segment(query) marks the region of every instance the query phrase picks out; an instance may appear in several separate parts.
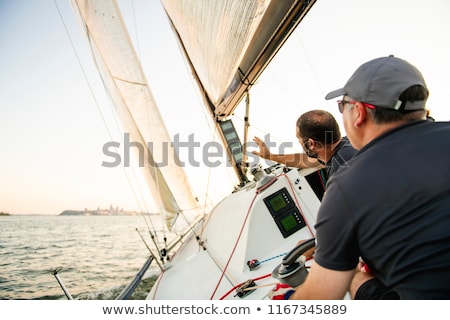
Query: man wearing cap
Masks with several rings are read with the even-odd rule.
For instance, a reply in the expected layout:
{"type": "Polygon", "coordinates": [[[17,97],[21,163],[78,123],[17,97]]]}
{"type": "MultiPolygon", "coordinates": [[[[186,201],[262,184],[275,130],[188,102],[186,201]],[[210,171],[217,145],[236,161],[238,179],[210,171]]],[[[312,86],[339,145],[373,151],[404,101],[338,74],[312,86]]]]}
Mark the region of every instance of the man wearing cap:
{"type": "Polygon", "coordinates": [[[364,283],[355,270],[361,258],[382,285],[392,289],[402,299],[450,299],[450,123],[426,121],[426,104],[428,89],[420,72],[405,60],[390,56],[375,59],[361,65],[342,88],[329,93],[326,100],[343,96],[338,102],[347,135],[351,143],[359,152],[327,182],[327,190],[318,213],[316,227],[316,249],[313,263],[305,282],[291,295],[289,299],[342,299],[350,289],[352,298],[360,284],[364,283]]]}

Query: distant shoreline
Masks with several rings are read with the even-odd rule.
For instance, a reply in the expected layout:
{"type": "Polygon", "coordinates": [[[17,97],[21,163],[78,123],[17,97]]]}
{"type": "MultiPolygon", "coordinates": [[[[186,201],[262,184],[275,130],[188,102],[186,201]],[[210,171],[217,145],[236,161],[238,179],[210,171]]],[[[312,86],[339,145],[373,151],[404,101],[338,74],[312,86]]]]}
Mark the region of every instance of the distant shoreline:
{"type": "Polygon", "coordinates": [[[157,213],[149,213],[134,211],[129,211],[109,212],[93,210],[83,211],[85,210],[66,210],[58,214],[50,214],[28,213],[19,213],[17,214],[4,212],[0,212],[0,217],[21,216],[132,216],[153,215],[157,215],[157,213]]]}
{"type": "Polygon", "coordinates": [[[139,216],[144,214],[148,214],[149,213],[145,213],[136,211],[114,210],[99,209],[97,210],[65,210],[58,215],[63,216],[139,216]]]}

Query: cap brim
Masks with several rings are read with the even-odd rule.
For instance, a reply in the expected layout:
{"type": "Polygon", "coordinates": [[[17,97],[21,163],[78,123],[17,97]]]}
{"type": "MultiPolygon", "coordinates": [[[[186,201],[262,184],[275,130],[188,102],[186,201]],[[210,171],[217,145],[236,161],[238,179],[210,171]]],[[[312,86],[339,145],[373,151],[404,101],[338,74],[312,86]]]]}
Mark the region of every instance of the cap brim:
{"type": "Polygon", "coordinates": [[[337,97],[342,96],[346,94],[344,88],[340,88],[340,89],[335,90],[328,93],[325,97],[326,100],[329,100],[337,97]]]}

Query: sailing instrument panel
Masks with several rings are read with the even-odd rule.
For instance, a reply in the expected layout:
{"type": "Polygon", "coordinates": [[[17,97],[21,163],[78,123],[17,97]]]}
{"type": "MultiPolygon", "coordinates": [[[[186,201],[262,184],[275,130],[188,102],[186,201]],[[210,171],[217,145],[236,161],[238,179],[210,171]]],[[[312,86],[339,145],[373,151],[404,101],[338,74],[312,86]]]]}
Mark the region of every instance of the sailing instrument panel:
{"type": "Polygon", "coordinates": [[[305,222],[293,200],[286,188],[285,187],[264,198],[264,202],[271,215],[284,238],[286,238],[300,229],[306,226],[305,222]]]}

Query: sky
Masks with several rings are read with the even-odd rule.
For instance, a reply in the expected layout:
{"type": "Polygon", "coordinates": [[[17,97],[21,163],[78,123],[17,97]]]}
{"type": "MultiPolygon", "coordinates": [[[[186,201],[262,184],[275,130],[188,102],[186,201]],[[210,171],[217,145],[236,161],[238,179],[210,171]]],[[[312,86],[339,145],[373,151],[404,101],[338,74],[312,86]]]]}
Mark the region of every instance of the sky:
{"type": "MultiPolygon", "coordinates": [[[[0,0],[0,211],[16,214],[58,214],[66,209],[79,210],[113,206],[129,210],[152,211],[152,203],[138,173],[122,166],[112,168],[102,167],[102,162],[108,160],[102,150],[104,144],[110,141],[120,141],[122,134],[91,58],[88,46],[69,0],[32,0],[14,1],[0,0]]],[[[367,1],[355,0],[319,0],[261,79],[251,90],[250,137],[270,134],[278,142],[292,142],[293,150],[299,151],[300,147],[295,138],[295,121],[301,113],[311,109],[326,108],[341,121],[335,101],[324,101],[325,93],[342,86],[359,65],[371,59],[392,54],[410,61],[422,71],[431,94],[427,105],[436,121],[450,121],[450,109],[448,105],[450,82],[450,21],[447,16],[450,11],[450,2],[443,0],[394,0],[367,1]]],[[[202,108],[198,95],[190,82],[186,66],[179,58],[179,53],[157,1],[119,1],[126,21],[130,21],[130,36],[136,44],[154,94],[164,116],[175,121],[169,128],[172,134],[188,135],[205,120],[203,113],[195,113],[201,117],[193,118],[194,108],[202,108]]],[[[202,193],[208,172],[197,167],[194,171],[193,184],[198,193],[202,193]]],[[[242,111],[237,110],[235,124],[240,132],[242,127],[242,111]]],[[[231,179],[217,176],[214,180],[218,185],[231,183],[231,179]]]]}

